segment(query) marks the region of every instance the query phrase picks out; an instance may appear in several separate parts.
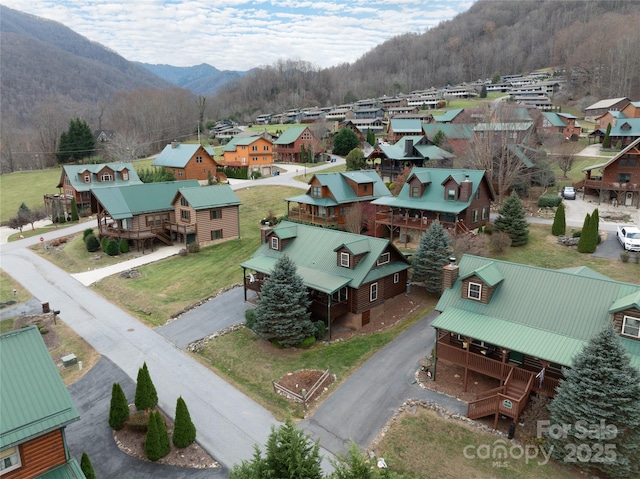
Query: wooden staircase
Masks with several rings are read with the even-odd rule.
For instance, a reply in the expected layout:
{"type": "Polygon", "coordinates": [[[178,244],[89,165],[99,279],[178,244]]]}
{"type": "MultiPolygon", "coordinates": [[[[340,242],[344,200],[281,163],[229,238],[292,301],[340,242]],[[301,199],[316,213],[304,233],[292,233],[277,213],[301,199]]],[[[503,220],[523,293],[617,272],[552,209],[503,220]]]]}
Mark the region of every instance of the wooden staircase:
{"type": "Polygon", "coordinates": [[[155,237],[164,243],[172,247],[173,243],[173,242],[169,234],[164,230],[156,229],[158,230],[154,230],[155,237]]]}
{"type": "Polygon", "coordinates": [[[512,418],[516,422],[525,407],[532,389],[535,376],[533,372],[518,368],[512,368],[505,380],[503,385],[497,388],[477,394],[477,400],[469,402],[467,415],[470,419],[474,419],[495,414],[494,428],[497,424],[498,416],[501,414],[512,418]]]}

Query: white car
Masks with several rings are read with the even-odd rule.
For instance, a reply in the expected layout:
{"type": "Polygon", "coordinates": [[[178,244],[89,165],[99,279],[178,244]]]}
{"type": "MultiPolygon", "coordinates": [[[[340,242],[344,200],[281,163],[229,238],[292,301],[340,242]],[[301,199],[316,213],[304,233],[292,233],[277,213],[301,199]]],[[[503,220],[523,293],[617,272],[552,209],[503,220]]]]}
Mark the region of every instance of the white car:
{"type": "Polygon", "coordinates": [[[618,226],[617,231],[617,236],[619,241],[625,250],[632,251],[640,251],[640,228],[633,226],[618,226]]]}

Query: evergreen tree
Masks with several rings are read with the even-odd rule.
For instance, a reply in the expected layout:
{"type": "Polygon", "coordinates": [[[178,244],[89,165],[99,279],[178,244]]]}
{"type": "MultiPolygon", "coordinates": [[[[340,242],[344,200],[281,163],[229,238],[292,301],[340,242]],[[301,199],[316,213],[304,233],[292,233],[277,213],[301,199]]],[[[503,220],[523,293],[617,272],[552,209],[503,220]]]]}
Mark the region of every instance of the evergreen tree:
{"type": "Polygon", "coordinates": [[[119,430],[124,426],[129,416],[129,408],[127,399],[119,383],[114,383],[112,386],[112,391],[109,416],[109,424],[112,429],[119,430]]]}
{"type": "Polygon", "coordinates": [[[161,457],[165,456],[170,452],[171,448],[171,443],[166,426],[164,419],[160,411],[156,411],[151,413],[155,415],[156,426],[158,434],[160,447],[161,457]]]}
{"type": "Polygon", "coordinates": [[[297,273],[295,264],[288,256],[284,255],[276,263],[272,273],[262,286],[260,297],[256,307],[254,331],[265,340],[277,342],[284,347],[295,346],[308,337],[314,335],[315,329],[310,317],[308,293],[302,279],[297,273]]]}
{"type": "Polygon", "coordinates": [[[591,230],[592,236],[591,241],[593,241],[596,248],[599,243],[599,212],[597,207],[592,213],[591,218],[591,230]]]}
{"type": "Polygon", "coordinates": [[[371,146],[375,146],[376,142],[376,137],[374,132],[370,129],[367,130],[366,140],[371,146]]]}
{"type": "Polygon", "coordinates": [[[75,198],[72,198],[70,207],[71,209],[71,221],[77,221],[79,220],[79,216],[77,204],[75,198]]]}
{"type": "Polygon", "coordinates": [[[597,244],[593,240],[594,235],[592,230],[594,225],[591,219],[591,216],[587,213],[584,220],[583,227],[580,234],[580,238],[577,246],[577,250],[582,253],[592,253],[595,251],[597,244]]]}
{"type": "Polygon", "coordinates": [[[357,171],[363,169],[365,164],[363,151],[359,148],[355,148],[350,151],[346,157],[346,171],[357,171]]]}
{"type": "Polygon", "coordinates": [[[439,147],[441,147],[441,146],[446,138],[445,134],[442,130],[438,130],[431,140],[433,144],[439,147]]]}
{"type": "Polygon", "coordinates": [[[150,409],[156,406],[158,401],[157,393],[152,381],[145,362],[138,372],[135,396],[134,402],[137,410],[145,410],[150,409]]]}
{"type": "Polygon", "coordinates": [[[146,435],[145,440],[145,453],[148,459],[152,461],[156,461],[164,456],[162,453],[162,448],[160,434],[158,430],[158,423],[155,417],[155,412],[151,411],[149,415],[146,435]]]}
{"type": "Polygon", "coordinates": [[[564,370],[564,379],[560,381],[555,399],[550,403],[551,425],[571,426],[567,434],[560,433],[555,429],[550,429],[547,438],[553,457],[562,460],[566,459],[571,450],[577,451],[577,458],[582,457],[580,453],[589,453],[589,460],[585,462],[578,461],[577,466],[589,473],[600,473],[606,477],[617,478],[640,477],[640,408],[636,405],[640,394],[640,372],[630,364],[630,360],[610,321],[604,329],[589,341],[580,354],[574,358],[573,368],[564,370]],[[596,433],[586,434],[575,425],[582,425],[591,432],[595,427],[596,433]]]}
{"type": "Polygon", "coordinates": [[[566,231],[566,221],[564,205],[563,203],[560,203],[556,211],[552,227],[552,234],[556,236],[560,236],[565,235],[566,231]]]}
{"type": "Polygon", "coordinates": [[[83,452],[80,463],[80,467],[86,479],[97,479],[91,462],[86,452],[83,452]]]}
{"type": "Polygon", "coordinates": [[[499,215],[496,219],[494,226],[495,230],[504,232],[508,234],[512,241],[512,246],[521,246],[527,244],[529,235],[528,224],[525,217],[525,212],[521,201],[515,190],[509,197],[505,199],[503,206],[499,211],[499,215]]]}
{"type": "Polygon", "coordinates": [[[174,445],[179,448],[183,448],[194,442],[196,438],[196,429],[190,417],[190,414],[184,400],[180,396],[177,400],[173,436],[172,440],[174,445]]]}
{"type": "Polygon", "coordinates": [[[263,479],[267,477],[266,466],[265,460],[262,456],[259,448],[256,444],[254,447],[254,453],[252,461],[242,461],[242,463],[234,466],[229,473],[229,479],[263,479]]]}
{"type": "Polygon", "coordinates": [[[333,142],[333,153],[337,155],[347,155],[350,151],[359,146],[359,141],[357,136],[351,129],[344,127],[339,130],[334,137],[333,142]]]}
{"type": "Polygon", "coordinates": [[[92,233],[85,238],[85,245],[88,252],[94,252],[99,250],[100,248],[100,243],[98,239],[92,233]]]}
{"type": "Polygon", "coordinates": [[[81,160],[94,154],[95,148],[95,139],[88,124],[83,120],[76,118],[69,121],[69,129],[61,134],[58,150],[56,155],[60,163],[64,163],[81,160]]]}
{"type": "Polygon", "coordinates": [[[368,460],[362,453],[356,443],[352,439],[347,455],[338,455],[338,461],[331,460],[335,470],[330,477],[332,479],[374,479],[377,477],[368,460]]]}
{"type": "Polygon", "coordinates": [[[481,91],[479,96],[482,100],[483,99],[487,98],[487,89],[486,85],[483,85],[481,89],[481,91]]]}
{"type": "Polygon", "coordinates": [[[449,235],[438,220],[434,221],[426,232],[422,234],[419,245],[413,259],[413,267],[412,280],[417,281],[424,281],[426,290],[430,292],[438,293],[442,292],[442,269],[448,262],[448,258],[452,254],[450,249],[451,241],[449,235]]]}
{"type": "Polygon", "coordinates": [[[611,123],[608,123],[605,134],[604,139],[603,137],[602,147],[607,149],[611,148],[611,139],[610,135],[612,126],[611,127],[611,123]]]}
{"type": "Polygon", "coordinates": [[[277,429],[272,429],[265,448],[265,464],[268,477],[283,479],[319,479],[323,478],[321,467],[321,459],[319,453],[319,444],[311,443],[307,436],[288,419],[284,424],[277,429]]]}

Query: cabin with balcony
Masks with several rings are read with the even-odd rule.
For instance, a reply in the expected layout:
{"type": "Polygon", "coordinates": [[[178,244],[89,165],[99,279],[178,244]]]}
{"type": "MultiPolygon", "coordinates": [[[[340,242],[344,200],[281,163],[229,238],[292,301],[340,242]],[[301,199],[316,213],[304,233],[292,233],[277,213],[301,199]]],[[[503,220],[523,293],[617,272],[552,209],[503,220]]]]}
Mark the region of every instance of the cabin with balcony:
{"type": "Polygon", "coordinates": [[[453,235],[467,233],[487,224],[490,220],[490,206],[495,197],[493,190],[484,170],[458,170],[434,168],[414,168],[410,174],[397,197],[383,197],[371,202],[377,207],[375,223],[377,233],[384,229],[384,235],[399,239],[406,247],[409,242],[417,242],[422,234],[429,229],[432,223],[436,220],[453,235]]]}
{"type": "Polygon", "coordinates": [[[305,126],[293,126],[288,128],[273,142],[273,146],[275,161],[289,163],[302,163],[302,152],[311,152],[311,155],[315,156],[322,153],[319,141],[309,127],[305,126]]]}
{"type": "MultiPolygon", "coordinates": [[[[361,232],[367,228],[367,215],[365,211],[372,201],[384,196],[391,196],[391,193],[378,174],[371,170],[329,173],[317,173],[308,181],[309,187],[305,194],[287,198],[287,217],[292,221],[303,222],[325,227],[335,227],[339,229],[345,229],[349,217],[355,215],[355,219],[361,223],[361,232]]],[[[371,214],[376,209],[372,207],[371,214]]]]}
{"type": "Polygon", "coordinates": [[[624,148],[640,137],[640,118],[628,118],[621,112],[613,112],[613,122],[604,125],[604,127],[597,128],[589,134],[589,141],[593,140],[596,142],[603,143],[609,124],[612,126],[609,133],[612,147],[619,145],[624,148]]]}
{"type": "Polygon", "coordinates": [[[572,361],[592,337],[609,322],[613,322],[622,343],[630,355],[632,365],[640,369],[640,285],[614,281],[586,267],[553,270],[465,254],[457,265],[453,262],[443,268],[443,293],[434,310],[440,313],[431,324],[436,330],[434,378],[437,382],[438,362],[444,361],[464,368],[463,384],[466,391],[469,370],[495,379],[497,388],[478,394],[477,400],[468,403],[468,418],[494,416],[494,428],[500,414],[517,421],[531,394],[543,394],[552,398],[562,376],[562,368],[572,367],[572,361]]]}
{"type": "Polygon", "coordinates": [[[92,190],[92,213],[97,215],[99,234],[100,238],[106,237],[120,240],[125,239],[135,244],[136,248],[144,252],[147,247],[153,249],[153,244],[157,240],[169,245],[179,238],[187,238],[190,233],[190,226],[176,221],[175,208],[172,202],[180,188],[199,187],[199,182],[195,180],[185,181],[159,182],[121,187],[104,188],[92,190]]]}
{"type": "Polygon", "coordinates": [[[37,327],[31,326],[0,334],[0,415],[2,426],[0,430],[0,476],[4,479],[54,478],[59,479],[86,479],[76,459],[72,457],[66,442],[66,427],[79,419],[79,414],[37,327]]]}
{"type": "Polygon", "coordinates": [[[273,172],[273,164],[274,158],[273,147],[273,143],[268,134],[259,134],[251,136],[237,136],[231,139],[223,148],[223,158],[221,166],[236,168],[246,168],[248,171],[248,177],[251,177],[251,173],[255,171],[259,172],[263,176],[271,176],[273,172]]]}
{"type": "Polygon", "coordinates": [[[284,221],[275,226],[263,228],[261,235],[262,243],[252,257],[240,265],[243,269],[245,301],[247,300],[247,289],[259,293],[262,285],[271,273],[275,264],[282,255],[286,255],[296,264],[297,270],[308,290],[312,320],[325,322],[330,340],[332,325],[336,324],[358,330],[380,315],[392,314],[386,301],[406,291],[407,275],[411,263],[389,240],[284,221]]]}
{"type": "Polygon", "coordinates": [[[597,195],[599,203],[605,202],[619,206],[640,208],[640,137],[630,144],[616,155],[606,162],[592,165],[583,169],[585,176],[583,180],[573,184],[574,188],[582,191],[583,198],[587,195],[597,195]]]}
{"type": "Polygon", "coordinates": [[[405,136],[394,144],[388,144],[378,143],[375,148],[365,159],[365,169],[375,169],[386,183],[393,182],[407,168],[434,166],[442,167],[451,165],[456,155],[440,148],[427,139],[424,135],[418,136],[405,136]]]}

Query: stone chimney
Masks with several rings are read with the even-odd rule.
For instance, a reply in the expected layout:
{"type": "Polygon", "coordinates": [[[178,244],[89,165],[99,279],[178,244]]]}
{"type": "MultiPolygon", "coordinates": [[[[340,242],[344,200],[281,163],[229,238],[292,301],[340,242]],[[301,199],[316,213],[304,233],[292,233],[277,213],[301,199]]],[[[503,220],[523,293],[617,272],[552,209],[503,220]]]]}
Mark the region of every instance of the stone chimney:
{"type": "Polygon", "coordinates": [[[406,139],[405,141],[404,156],[413,156],[413,140],[411,139],[406,139]]]}
{"type": "Polygon", "coordinates": [[[176,140],[173,140],[171,143],[171,147],[175,149],[179,144],[180,143],[176,140]]]}
{"type": "Polygon", "coordinates": [[[461,184],[460,187],[460,191],[459,200],[465,202],[469,200],[471,196],[473,183],[470,180],[468,175],[466,175],[464,180],[461,184]]]}
{"type": "Polygon", "coordinates": [[[456,259],[453,257],[449,257],[449,263],[443,267],[443,290],[451,288],[455,282],[458,276],[459,272],[459,267],[455,263],[456,259]]]}

